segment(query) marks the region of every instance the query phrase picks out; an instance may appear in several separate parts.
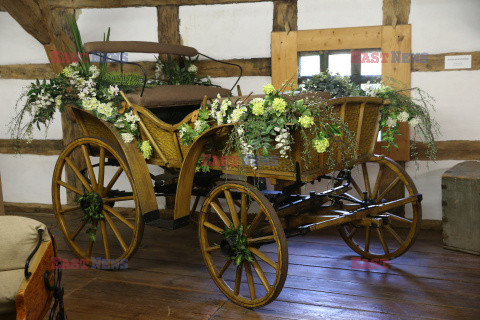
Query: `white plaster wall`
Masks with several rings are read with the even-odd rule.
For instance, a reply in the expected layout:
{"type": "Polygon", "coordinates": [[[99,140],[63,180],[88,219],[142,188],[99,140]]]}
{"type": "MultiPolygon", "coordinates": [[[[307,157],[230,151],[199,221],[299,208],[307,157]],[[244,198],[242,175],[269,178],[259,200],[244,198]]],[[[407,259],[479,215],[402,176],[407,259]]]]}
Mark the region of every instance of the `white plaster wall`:
{"type": "MultiPolygon", "coordinates": [[[[0,154],[0,170],[1,172],[4,201],[15,202],[47,203],[51,204],[51,186],[52,176],[57,156],[24,155],[0,154]]],[[[66,200],[63,193],[62,195],[62,201],[66,200]]]]}
{"type": "MultiPolygon", "coordinates": [[[[262,94],[262,86],[268,83],[271,83],[271,77],[257,76],[248,76],[241,78],[238,84],[240,85],[241,89],[243,95],[247,95],[253,92],[253,94],[262,94]]],[[[224,77],[220,78],[212,78],[212,83],[221,86],[225,88],[231,89],[237,79],[232,77],[224,77]]],[[[233,95],[237,95],[237,88],[234,88],[232,92],[233,95]]]]}
{"type": "Polygon", "coordinates": [[[184,45],[195,47],[199,51],[214,58],[220,59],[243,58],[266,57],[270,56],[270,34],[272,30],[273,18],[273,3],[269,2],[262,2],[260,3],[253,3],[218,5],[181,6],[179,12],[181,21],[180,26],[180,32],[184,45]]]}
{"type": "Polygon", "coordinates": [[[480,39],[479,35],[480,25],[480,1],[476,0],[411,0],[410,23],[412,26],[412,51],[417,52],[440,53],[470,51],[478,51],[480,48],[480,39]]]}
{"type": "Polygon", "coordinates": [[[420,161],[416,164],[412,162],[407,163],[406,170],[412,178],[419,192],[423,194],[422,209],[423,219],[440,220],[442,219],[442,208],[441,203],[442,199],[441,184],[441,178],[445,171],[462,161],[447,160],[449,161],[440,161],[434,162],[420,161]]]}
{"type": "Polygon", "coordinates": [[[478,89],[480,85],[480,69],[473,71],[455,71],[433,72],[412,72],[412,86],[420,88],[429,93],[436,101],[436,112],[433,114],[440,126],[442,135],[439,140],[480,140],[480,100],[476,97],[478,93],[478,89]]]}
{"type": "Polygon", "coordinates": [[[383,0],[324,0],[320,1],[316,0],[298,0],[298,29],[301,30],[313,29],[334,28],[368,26],[381,25],[383,16],[382,11],[383,0]]]}
{"type": "MultiPolygon", "coordinates": [[[[124,8],[102,9],[83,9],[79,12],[77,23],[84,43],[92,41],[102,41],[104,32],[106,34],[109,26],[111,30],[110,37],[110,41],[145,41],[158,42],[158,35],[157,12],[156,7],[142,7],[138,8],[124,8]]],[[[129,61],[154,60],[154,55],[148,54],[128,53],[129,61]]]]}
{"type": "Polygon", "coordinates": [[[11,64],[34,63],[48,63],[48,59],[43,46],[35,38],[29,34],[6,12],[0,12],[0,65],[11,64]]]}

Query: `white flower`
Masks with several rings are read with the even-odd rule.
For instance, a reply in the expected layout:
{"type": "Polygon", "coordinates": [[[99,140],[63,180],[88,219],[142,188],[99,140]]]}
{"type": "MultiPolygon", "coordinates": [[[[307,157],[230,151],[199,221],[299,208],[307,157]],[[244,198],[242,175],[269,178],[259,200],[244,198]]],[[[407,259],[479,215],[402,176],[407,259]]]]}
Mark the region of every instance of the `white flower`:
{"type": "Polygon", "coordinates": [[[125,143],[129,143],[133,141],[134,137],[133,134],[126,132],[128,133],[121,133],[121,136],[123,140],[125,143]]]}
{"type": "Polygon", "coordinates": [[[227,111],[229,106],[231,106],[232,102],[228,99],[226,99],[222,101],[220,108],[220,109],[224,114],[227,111]]]}
{"type": "Polygon", "coordinates": [[[120,128],[120,129],[125,127],[125,125],[123,121],[119,119],[120,120],[117,120],[114,124],[115,127],[120,128]]]}
{"type": "Polygon", "coordinates": [[[409,121],[409,125],[413,128],[417,126],[420,122],[420,119],[417,117],[414,118],[409,121]]]}
{"type": "Polygon", "coordinates": [[[188,72],[195,73],[199,70],[198,69],[196,65],[192,64],[188,67],[188,72]]]}
{"type": "Polygon", "coordinates": [[[113,112],[113,110],[112,103],[110,102],[108,103],[99,103],[97,108],[97,112],[104,115],[108,118],[112,116],[113,112]]]}
{"type": "Polygon", "coordinates": [[[125,118],[127,122],[131,123],[135,123],[139,121],[141,119],[136,115],[132,113],[134,112],[130,111],[129,113],[125,113],[125,118]]]}
{"type": "Polygon", "coordinates": [[[113,86],[110,86],[108,89],[108,93],[111,98],[112,98],[118,95],[119,91],[119,89],[117,85],[113,86]]]}
{"type": "Polygon", "coordinates": [[[401,122],[405,122],[408,121],[409,117],[409,113],[405,111],[401,112],[397,117],[397,120],[401,122]]]}
{"type": "Polygon", "coordinates": [[[160,76],[162,72],[163,68],[163,62],[162,64],[161,60],[157,60],[155,66],[155,79],[158,79],[160,76]]]}
{"type": "Polygon", "coordinates": [[[247,112],[247,108],[244,106],[234,109],[231,115],[227,121],[227,123],[234,123],[239,122],[242,116],[247,112]]]}
{"type": "Polygon", "coordinates": [[[55,100],[55,104],[57,109],[59,109],[61,107],[62,103],[62,95],[60,95],[56,97],[55,100]]]}
{"type": "Polygon", "coordinates": [[[136,131],[137,129],[138,128],[136,123],[132,123],[130,124],[130,128],[132,131],[136,131]]]}
{"type": "Polygon", "coordinates": [[[91,65],[89,68],[89,72],[91,73],[91,78],[96,78],[100,75],[100,71],[95,65],[91,65]]]}
{"type": "Polygon", "coordinates": [[[391,127],[395,127],[397,124],[397,120],[389,117],[386,121],[386,126],[391,127]]]}
{"type": "Polygon", "coordinates": [[[95,97],[91,98],[87,98],[82,100],[82,105],[85,110],[95,110],[98,108],[99,102],[95,97]]]}
{"type": "Polygon", "coordinates": [[[223,123],[223,113],[221,111],[217,111],[219,112],[216,112],[215,117],[217,121],[218,126],[219,125],[222,125],[223,123]]]}

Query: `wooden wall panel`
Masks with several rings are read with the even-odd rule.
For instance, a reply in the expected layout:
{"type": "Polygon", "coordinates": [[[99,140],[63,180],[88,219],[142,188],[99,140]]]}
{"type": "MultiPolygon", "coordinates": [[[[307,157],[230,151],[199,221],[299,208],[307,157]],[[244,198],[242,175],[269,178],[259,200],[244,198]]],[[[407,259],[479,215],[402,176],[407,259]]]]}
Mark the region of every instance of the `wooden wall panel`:
{"type": "Polygon", "coordinates": [[[180,44],[179,19],[179,6],[175,5],[165,5],[161,6],[157,6],[158,34],[158,40],[160,43],[175,44],[180,44]]]}
{"type": "MultiPolygon", "coordinates": [[[[480,141],[478,140],[470,141],[472,140],[448,140],[446,141],[437,141],[435,144],[437,148],[437,156],[436,160],[480,160],[480,141]]],[[[418,160],[427,160],[426,152],[427,150],[425,143],[419,143],[421,142],[415,144],[415,148],[413,151],[417,153],[418,160]]]]}
{"type": "Polygon", "coordinates": [[[425,63],[418,61],[414,61],[412,65],[412,72],[421,71],[421,72],[436,71],[449,71],[466,70],[464,71],[473,70],[480,70],[480,50],[475,52],[458,52],[435,54],[428,54],[427,59],[429,60],[425,63]],[[472,55],[472,65],[470,69],[444,69],[445,63],[445,56],[452,56],[455,55],[472,55]]]}
{"type": "Polygon", "coordinates": [[[272,59],[271,57],[272,65],[272,83],[277,90],[282,87],[287,80],[295,87],[298,85],[297,80],[297,31],[293,31],[289,33],[283,32],[272,32],[271,38],[272,40],[272,59]]]}
{"type": "Polygon", "coordinates": [[[382,39],[382,26],[372,26],[370,27],[340,28],[330,29],[306,30],[298,31],[298,51],[310,51],[333,50],[355,49],[376,48],[380,48],[382,39]]]}
{"type": "Polygon", "coordinates": [[[63,149],[63,140],[34,140],[30,143],[27,143],[24,141],[21,142],[19,148],[17,148],[15,141],[11,139],[0,139],[0,154],[14,154],[18,153],[27,154],[50,155],[59,155],[63,149]]]}

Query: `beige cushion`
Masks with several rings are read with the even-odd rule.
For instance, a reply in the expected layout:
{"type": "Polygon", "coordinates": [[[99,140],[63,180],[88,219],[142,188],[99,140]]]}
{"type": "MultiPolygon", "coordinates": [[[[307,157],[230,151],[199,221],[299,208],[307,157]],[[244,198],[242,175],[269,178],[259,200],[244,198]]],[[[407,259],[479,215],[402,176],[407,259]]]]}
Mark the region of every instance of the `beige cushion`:
{"type": "Polygon", "coordinates": [[[153,87],[147,88],[146,87],[142,97],[140,97],[140,91],[137,93],[131,93],[127,94],[127,98],[133,103],[148,108],[153,108],[177,106],[200,105],[205,95],[210,99],[215,98],[219,93],[222,97],[225,96],[230,95],[230,90],[211,86],[189,85],[161,85],[153,87]]]}
{"type": "Polygon", "coordinates": [[[43,241],[50,241],[50,237],[44,224],[35,220],[27,218],[15,216],[0,216],[0,272],[7,270],[21,269],[25,267],[25,262],[36,246],[38,239],[38,230],[41,229],[45,230],[43,234],[43,241]]]}
{"type": "Polygon", "coordinates": [[[0,272],[0,315],[5,314],[16,311],[15,301],[16,295],[22,282],[24,278],[24,268],[0,272]]]}

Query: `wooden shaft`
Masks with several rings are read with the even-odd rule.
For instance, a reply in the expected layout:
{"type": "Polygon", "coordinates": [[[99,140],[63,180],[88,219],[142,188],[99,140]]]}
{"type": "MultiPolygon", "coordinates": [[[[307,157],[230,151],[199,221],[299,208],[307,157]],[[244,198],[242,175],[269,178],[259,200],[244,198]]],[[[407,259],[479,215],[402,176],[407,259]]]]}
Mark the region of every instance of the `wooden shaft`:
{"type": "Polygon", "coordinates": [[[308,225],[301,227],[303,229],[308,229],[309,231],[313,231],[325,228],[327,227],[336,226],[364,218],[368,214],[377,214],[391,210],[391,209],[406,205],[406,204],[411,203],[417,202],[419,200],[417,194],[409,197],[394,201],[388,202],[384,204],[372,206],[364,209],[359,209],[358,211],[334,218],[326,221],[308,225]]]}

